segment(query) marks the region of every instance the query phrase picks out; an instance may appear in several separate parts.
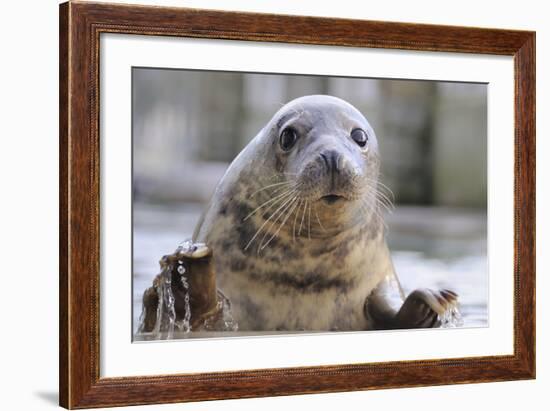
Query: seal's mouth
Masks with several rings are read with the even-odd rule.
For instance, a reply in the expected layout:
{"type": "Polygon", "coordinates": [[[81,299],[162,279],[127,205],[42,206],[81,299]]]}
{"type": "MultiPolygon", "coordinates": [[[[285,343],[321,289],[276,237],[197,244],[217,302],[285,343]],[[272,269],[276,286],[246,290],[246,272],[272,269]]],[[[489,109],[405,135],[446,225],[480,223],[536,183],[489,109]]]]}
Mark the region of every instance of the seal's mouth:
{"type": "Polygon", "coordinates": [[[345,200],[345,197],[340,195],[334,194],[327,194],[329,195],[325,195],[320,198],[323,202],[329,205],[332,205],[338,202],[345,200]]]}

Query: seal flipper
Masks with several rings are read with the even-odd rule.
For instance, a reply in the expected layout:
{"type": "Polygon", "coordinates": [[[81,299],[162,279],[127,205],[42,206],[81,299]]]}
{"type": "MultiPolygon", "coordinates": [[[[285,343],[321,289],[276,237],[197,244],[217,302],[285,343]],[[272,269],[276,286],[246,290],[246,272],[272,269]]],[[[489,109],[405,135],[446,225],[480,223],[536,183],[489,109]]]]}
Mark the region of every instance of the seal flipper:
{"type": "Polygon", "coordinates": [[[446,311],[457,305],[458,295],[450,290],[442,290],[436,291],[429,289],[418,289],[414,291],[405,298],[395,273],[387,274],[371,293],[365,301],[365,313],[371,329],[402,329],[425,328],[435,328],[441,326],[441,319],[446,311]]]}
{"type": "Polygon", "coordinates": [[[392,329],[397,328],[396,318],[399,311],[403,304],[404,298],[404,294],[398,279],[396,275],[392,272],[385,276],[384,278],[370,294],[366,299],[364,308],[366,317],[369,324],[369,329],[392,329]]]}
{"type": "Polygon", "coordinates": [[[388,282],[385,279],[368,297],[365,304],[365,314],[373,329],[403,329],[426,328],[435,328],[441,326],[441,319],[446,311],[456,306],[458,299],[458,295],[450,290],[444,290],[436,291],[428,289],[418,289],[414,291],[409,295],[398,309],[396,309],[396,298],[391,293],[388,282]]]}
{"type": "Polygon", "coordinates": [[[430,289],[417,289],[409,295],[396,315],[395,320],[396,328],[433,328],[441,326],[441,319],[446,311],[456,306],[458,299],[458,295],[452,291],[446,290],[435,291],[430,289]]]}

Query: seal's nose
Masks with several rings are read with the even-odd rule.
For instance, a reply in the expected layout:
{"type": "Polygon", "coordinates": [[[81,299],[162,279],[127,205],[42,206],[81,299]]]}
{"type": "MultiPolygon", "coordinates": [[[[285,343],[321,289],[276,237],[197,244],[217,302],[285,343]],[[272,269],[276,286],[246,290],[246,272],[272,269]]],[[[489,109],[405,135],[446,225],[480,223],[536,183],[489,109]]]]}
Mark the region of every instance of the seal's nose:
{"type": "Polygon", "coordinates": [[[335,173],[339,171],[339,153],[335,150],[325,150],[320,154],[329,173],[333,172],[335,173]]]}

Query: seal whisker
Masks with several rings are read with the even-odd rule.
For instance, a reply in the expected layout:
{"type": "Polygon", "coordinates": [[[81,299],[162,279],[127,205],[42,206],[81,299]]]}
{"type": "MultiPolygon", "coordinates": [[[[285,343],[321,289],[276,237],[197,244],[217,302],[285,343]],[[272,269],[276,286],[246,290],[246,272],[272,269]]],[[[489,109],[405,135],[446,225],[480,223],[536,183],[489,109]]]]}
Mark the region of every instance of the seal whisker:
{"type": "Polygon", "coordinates": [[[367,184],[370,189],[376,189],[377,192],[386,199],[389,204],[393,204],[395,200],[395,196],[392,190],[388,186],[381,182],[373,179],[366,176],[364,178],[367,184]]]}
{"type": "Polygon", "coordinates": [[[381,214],[380,213],[378,205],[376,201],[376,197],[370,192],[362,201],[361,213],[365,213],[367,216],[370,211],[370,215],[383,225],[387,230],[388,228],[381,214]]]}
{"type": "Polygon", "coordinates": [[[367,198],[363,198],[361,201],[361,207],[359,212],[360,214],[364,214],[367,218],[368,203],[367,198]]]}
{"type": "Polygon", "coordinates": [[[384,190],[381,186],[377,186],[377,190],[376,191],[381,195],[389,201],[387,202],[393,203],[395,200],[391,192],[387,192],[388,194],[385,193],[384,190]],[[391,196],[392,198],[389,197],[391,196]]]}
{"type": "Polygon", "coordinates": [[[274,196],[280,194],[282,191],[287,190],[292,190],[293,188],[295,189],[298,187],[288,187],[288,185],[286,185],[279,187],[276,188],[271,192],[268,194],[273,197],[274,196]]]}
{"type": "Polygon", "coordinates": [[[376,203],[383,208],[386,212],[390,214],[393,212],[393,208],[392,206],[388,206],[384,201],[382,201],[378,198],[376,198],[376,203]]]}
{"type": "MultiPolygon", "coordinates": [[[[242,220],[243,222],[247,220],[251,217],[259,210],[265,206],[272,203],[277,202],[277,200],[281,200],[296,193],[296,189],[290,189],[270,199],[263,203],[255,209],[252,211],[242,220]]],[[[272,204],[266,211],[270,209],[275,204],[272,204]]]]}
{"type": "Polygon", "coordinates": [[[279,226],[279,227],[276,231],[263,246],[260,243],[260,250],[263,250],[272,240],[280,231],[286,222],[288,218],[292,213],[297,204],[296,201],[299,197],[295,196],[292,201],[291,204],[292,206],[286,209],[285,210],[285,211],[289,210],[279,226]]]}
{"type": "Polygon", "coordinates": [[[375,204],[371,204],[372,208],[372,211],[374,215],[377,219],[379,223],[381,223],[386,230],[388,230],[388,227],[383,217],[382,213],[378,204],[376,200],[376,197],[373,197],[374,203],[375,204]]]}
{"type": "Polygon", "coordinates": [[[276,216],[272,222],[269,228],[265,230],[264,234],[258,246],[257,253],[259,254],[264,247],[262,246],[266,238],[275,226],[277,222],[285,213],[292,205],[296,201],[297,195],[285,201],[285,202],[281,207],[280,211],[278,210],[270,217],[276,216]]]}
{"type": "Polygon", "coordinates": [[[299,229],[298,236],[302,235],[301,234],[302,226],[304,221],[306,208],[308,203],[307,200],[304,200],[304,205],[302,217],[299,229]]]}
{"type": "Polygon", "coordinates": [[[376,195],[380,201],[384,203],[385,206],[389,209],[393,209],[395,208],[392,201],[382,192],[377,190],[376,193],[376,195]]]}
{"type": "Polygon", "coordinates": [[[280,182],[268,185],[257,190],[252,193],[249,197],[250,198],[263,191],[270,188],[279,186],[284,185],[288,185],[293,183],[289,181],[283,181],[285,182],[280,182]]]}
{"type": "Polygon", "coordinates": [[[247,250],[248,248],[261,231],[266,225],[274,216],[278,214],[278,212],[290,201],[287,197],[285,200],[279,200],[283,202],[276,211],[269,216],[256,232],[249,242],[245,247],[244,250],[247,250]]]}
{"type": "Polygon", "coordinates": [[[393,199],[392,201],[396,200],[395,199],[395,196],[393,192],[388,186],[383,183],[379,181],[376,183],[382,188],[387,191],[392,198],[393,199]]]}
{"type": "Polygon", "coordinates": [[[392,214],[394,209],[395,208],[391,205],[389,205],[384,201],[377,198],[376,200],[379,205],[389,214],[392,214]]]}
{"type": "MultiPolygon", "coordinates": [[[[274,190],[274,191],[270,193],[268,193],[272,196],[279,193],[284,190],[287,189],[289,189],[289,187],[285,185],[286,186],[279,187],[275,189],[274,190]]],[[[295,186],[294,188],[296,188],[295,186]]]]}
{"type": "Polygon", "coordinates": [[[389,198],[379,191],[378,190],[374,190],[374,199],[377,205],[381,207],[387,212],[391,214],[395,208],[392,202],[389,198]]]}
{"type": "Polygon", "coordinates": [[[308,238],[311,239],[311,203],[309,203],[308,208],[308,238]]]}
{"type": "MultiPolygon", "coordinates": [[[[393,202],[380,188],[376,183],[377,182],[366,178],[366,189],[370,191],[370,192],[374,192],[374,196],[377,203],[381,205],[388,213],[392,213],[395,208],[393,202]]],[[[392,195],[391,191],[387,192],[392,195]]],[[[369,193],[369,197],[373,196],[369,193]]]]}
{"type": "Polygon", "coordinates": [[[317,221],[319,225],[324,232],[326,232],[326,230],[323,225],[322,225],[319,217],[317,208],[317,204],[315,204],[314,210],[316,215],[317,221]]]}
{"type": "Polygon", "coordinates": [[[297,204],[298,206],[295,211],[296,212],[295,215],[293,227],[293,242],[295,241],[296,225],[297,220],[299,213],[299,209],[303,200],[301,199],[300,198],[297,204]]]}

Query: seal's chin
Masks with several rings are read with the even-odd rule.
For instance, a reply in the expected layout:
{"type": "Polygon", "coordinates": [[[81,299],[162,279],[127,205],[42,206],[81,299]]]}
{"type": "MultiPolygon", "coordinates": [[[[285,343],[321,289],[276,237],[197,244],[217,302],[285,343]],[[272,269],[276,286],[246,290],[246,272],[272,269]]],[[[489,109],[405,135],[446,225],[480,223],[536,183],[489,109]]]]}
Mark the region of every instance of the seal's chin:
{"type": "Polygon", "coordinates": [[[324,202],[324,203],[328,205],[332,205],[346,200],[347,199],[343,196],[335,194],[328,194],[321,197],[320,200],[324,202]]]}

